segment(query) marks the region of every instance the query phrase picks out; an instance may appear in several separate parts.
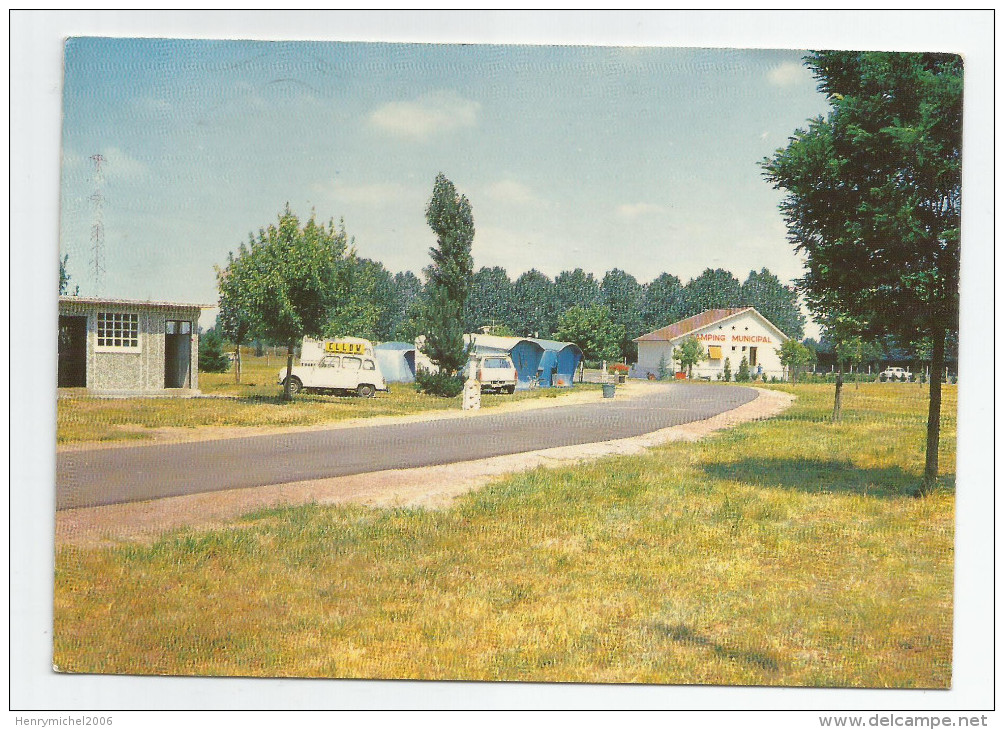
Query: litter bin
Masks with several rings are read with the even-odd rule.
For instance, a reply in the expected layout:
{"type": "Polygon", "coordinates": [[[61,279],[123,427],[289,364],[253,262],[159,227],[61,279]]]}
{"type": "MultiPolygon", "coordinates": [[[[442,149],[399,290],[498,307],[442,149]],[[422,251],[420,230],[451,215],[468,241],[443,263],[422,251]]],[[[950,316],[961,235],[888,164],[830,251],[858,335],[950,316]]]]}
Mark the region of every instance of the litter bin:
{"type": "Polygon", "coordinates": [[[614,398],[615,392],[615,383],[602,383],[602,392],[603,398],[614,398]]]}

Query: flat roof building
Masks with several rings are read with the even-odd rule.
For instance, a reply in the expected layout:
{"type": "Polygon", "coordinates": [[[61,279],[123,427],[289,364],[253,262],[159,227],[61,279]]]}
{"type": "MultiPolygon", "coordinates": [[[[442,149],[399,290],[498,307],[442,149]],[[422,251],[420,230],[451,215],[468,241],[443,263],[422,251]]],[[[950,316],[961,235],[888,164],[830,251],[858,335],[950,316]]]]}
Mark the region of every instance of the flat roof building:
{"type": "Polygon", "coordinates": [[[180,303],[65,296],[59,296],[57,387],[85,388],[94,394],[180,395],[198,393],[198,321],[201,310],[216,306],[180,303]]]}

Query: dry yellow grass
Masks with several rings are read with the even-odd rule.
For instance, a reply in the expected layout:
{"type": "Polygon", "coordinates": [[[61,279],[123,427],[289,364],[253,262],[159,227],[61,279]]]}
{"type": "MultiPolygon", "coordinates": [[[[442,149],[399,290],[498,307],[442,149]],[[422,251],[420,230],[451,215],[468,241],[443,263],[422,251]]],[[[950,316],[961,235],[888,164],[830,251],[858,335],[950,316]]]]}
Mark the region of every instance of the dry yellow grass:
{"type": "Polygon", "coordinates": [[[828,424],[832,386],[798,386],[799,402],[782,418],[745,425],[698,444],[670,444],[647,455],[611,458],[583,466],[530,472],[495,482],[443,511],[308,506],[259,512],[212,533],[180,532],[149,546],[60,550],[56,560],[54,660],[65,671],[130,673],[883,687],[949,687],[951,677],[955,392],[946,387],[941,488],[926,498],[910,497],[922,473],[925,400],[918,385],[875,385],[847,389],[844,423],[828,424]]]}

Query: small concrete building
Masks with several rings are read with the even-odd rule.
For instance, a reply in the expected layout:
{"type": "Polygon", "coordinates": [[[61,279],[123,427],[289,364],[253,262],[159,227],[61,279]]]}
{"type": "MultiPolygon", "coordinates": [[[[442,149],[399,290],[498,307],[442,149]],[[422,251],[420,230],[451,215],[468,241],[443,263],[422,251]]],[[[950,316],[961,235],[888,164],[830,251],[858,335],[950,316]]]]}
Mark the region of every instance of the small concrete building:
{"type": "Polygon", "coordinates": [[[60,296],[59,303],[57,387],[85,388],[96,394],[175,395],[198,393],[198,322],[201,310],[215,306],[191,304],[66,296],[60,296]]]}
{"type": "Polygon", "coordinates": [[[690,337],[695,337],[704,345],[706,359],[693,366],[693,377],[698,378],[715,379],[723,374],[725,359],[729,360],[733,378],[738,370],[743,357],[747,358],[751,375],[761,374],[782,379],[786,376],[777,351],[789,337],[752,307],[709,310],[634,339],[638,346],[638,361],[632,373],[634,377],[647,377],[650,373],[657,376],[662,359],[671,373],[679,367],[673,357],[675,348],[690,337]]]}

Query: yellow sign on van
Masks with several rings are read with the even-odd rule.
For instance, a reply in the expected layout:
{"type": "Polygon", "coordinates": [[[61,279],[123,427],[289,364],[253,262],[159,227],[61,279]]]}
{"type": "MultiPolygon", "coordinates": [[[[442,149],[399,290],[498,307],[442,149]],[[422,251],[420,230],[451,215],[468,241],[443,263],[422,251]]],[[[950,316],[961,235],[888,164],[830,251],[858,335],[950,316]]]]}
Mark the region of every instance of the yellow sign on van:
{"type": "Polygon", "coordinates": [[[363,343],[341,342],[325,342],[325,351],[329,353],[344,354],[351,354],[360,355],[365,354],[365,347],[363,343]]]}

